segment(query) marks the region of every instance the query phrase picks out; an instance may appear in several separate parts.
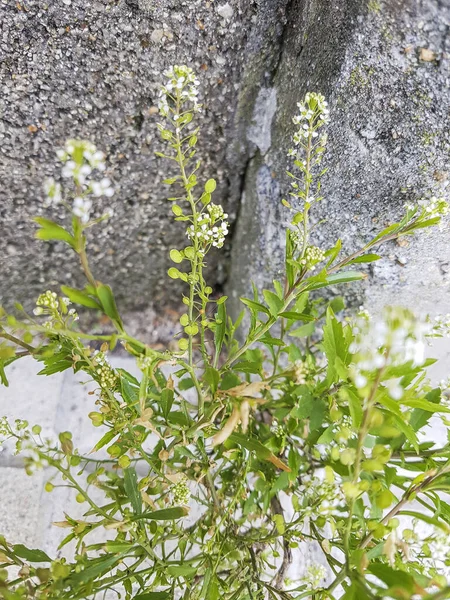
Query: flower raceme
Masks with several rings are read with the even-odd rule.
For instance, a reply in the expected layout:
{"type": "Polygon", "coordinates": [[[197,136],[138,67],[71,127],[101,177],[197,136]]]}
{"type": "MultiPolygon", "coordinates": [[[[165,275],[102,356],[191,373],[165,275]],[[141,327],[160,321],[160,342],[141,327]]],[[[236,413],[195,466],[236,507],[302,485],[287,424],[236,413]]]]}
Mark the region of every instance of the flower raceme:
{"type": "MultiPolygon", "coordinates": [[[[63,203],[70,209],[74,216],[78,217],[83,225],[87,225],[90,221],[93,203],[88,196],[91,194],[96,197],[102,197],[111,198],[115,193],[110,179],[106,177],[96,180],[92,178],[94,172],[103,173],[106,169],[104,153],[97,150],[96,146],[87,140],[68,140],[65,144],[64,148],[57,151],[57,157],[63,164],[61,174],[64,179],[73,181],[73,189],[66,190],[66,197],[64,201],[62,185],[53,178],[46,179],[44,183],[44,189],[46,196],[44,203],[46,207],[63,203]],[[67,203],[72,199],[72,207],[67,203]]],[[[101,220],[112,216],[113,210],[108,207],[101,220]]]]}

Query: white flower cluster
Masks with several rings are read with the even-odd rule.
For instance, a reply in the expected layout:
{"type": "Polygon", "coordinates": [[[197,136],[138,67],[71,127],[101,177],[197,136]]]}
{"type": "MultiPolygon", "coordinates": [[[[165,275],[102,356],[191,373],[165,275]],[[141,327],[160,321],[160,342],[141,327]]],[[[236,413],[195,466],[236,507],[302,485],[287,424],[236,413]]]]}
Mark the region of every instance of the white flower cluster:
{"type": "Polygon", "coordinates": [[[421,561],[427,570],[427,574],[432,577],[435,571],[449,575],[449,566],[450,554],[448,542],[448,534],[432,526],[428,526],[418,520],[414,520],[411,528],[404,529],[402,533],[402,541],[401,548],[407,556],[408,560],[416,560],[420,557],[421,561]]]}
{"type": "Polygon", "coordinates": [[[316,265],[321,262],[325,259],[325,255],[323,251],[319,247],[313,246],[307,246],[304,257],[300,262],[304,265],[310,270],[315,270],[316,265]]]}
{"type": "MultiPolygon", "coordinates": [[[[379,369],[389,366],[396,366],[411,362],[416,366],[422,365],[425,360],[425,344],[426,338],[432,330],[430,325],[416,318],[412,312],[402,307],[386,307],[380,319],[373,319],[360,312],[353,328],[354,339],[350,347],[350,352],[354,355],[351,370],[351,375],[357,388],[364,388],[368,383],[370,374],[379,369]]],[[[382,382],[393,399],[400,399],[403,394],[403,390],[397,379],[382,382]]]]}
{"type": "Polygon", "coordinates": [[[72,211],[75,216],[79,217],[82,223],[85,224],[89,222],[90,217],[90,213],[92,206],[92,202],[88,198],[84,198],[79,196],[74,198],[72,211]]]}
{"type": "Polygon", "coordinates": [[[139,369],[144,372],[145,371],[153,365],[151,364],[155,361],[154,360],[151,356],[139,355],[136,360],[136,363],[139,369]]]}
{"type": "Polygon", "coordinates": [[[270,431],[278,438],[284,438],[286,434],[286,432],[282,424],[281,424],[275,419],[273,419],[270,427],[270,431]]]}
{"type": "Polygon", "coordinates": [[[317,472],[313,474],[303,474],[301,477],[301,484],[298,489],[302,504],[301,511],[305,517],[309,517],[330,516],[337,513],[339,507],[345,505],[345,497],[340,486],[322,477],[317,472]]]}
{"type": "MultiPolygon", "coordinates": [[[[316,130],[330,121],[328,105],[323,95],[311,92],[306,94],[304,101],[297,103],[299,110],[299,114],[293,117],[293,124],[300,126],[298,130],[294,133],[293,142],[297,146],[311,139],[317,138],[319,134],[316,130]]],[[[297,156],[296,150],[290,148],[288,156],[297,156]]],[[[321,142],[321,146],[326,145],[326,136],[321,142]]]]}
{"type": "Polygon", "coordinates": [[[62,189],[61,184],[56,182],[53,178],[47,178],[44,182],[44,189],[46,196],[44,203],[44,207],[48,207],[52,205],[56,205],[60,203],[62,199],[62,189]]]}
{"type": "MultiPolygon", "coordinates": [[[[110,179],[105,177],[98,182],[89,178],[95,170],[101,173],[105,170],[105,156],[103,152],[97,150],[95,145],[85,140],[67,140],[64,148],[57,151],[57,156],[64,165],[61,172],[64,179],[72,179],[77,187],[78,192],[73,201],[72,213],[80,219],[84,225],[88,223],[93,203],[85,196],[91,193],[97,197],[105,196],[110,199],[115,193],[110,179]]],[[[47,178],[44,183],[44,188],[46,195],[45,206],[56,205],[62,201],[62,191],[61,184],[56,182],[53,178],[47,178]]],[[[112,210],[108,209],[105,214],[105,218],[112,215],[112,210]]]]}
{"type": "Polygon", "coordinates": [[[449,203],[443,198],[438,198],[434,196],[433,197],[426,199],[419,200],[416,207],[413,203],[406,203],[404,206],[407,210],[412,211],[417,209],[425,212],[428,218],[433,218],[439,216],[444,216],[449,214],[450,210],[449,203]]]}
{"type": "Polygon", "coordinates": [[[314,590],[320,587],[324,582],[327,576],[327,569],[322,565],[318,563],[314,564],[310,564],[307,568],[305,573],[302,578],[302,582],[307,585],[310,589],[314,590]]]}
{"type": "Polygon", "coordinates": [[[177,100],[183,102],[188,102],[192,104],[192,111],[197,112],[201,112],[201,106],[198,102],[198,87],[200,83],[192,69],[183,65],[173,65],[164,74],[168,81],[162,88],[160,92],[160,99],[158,104],[158,108],[161,115],[168,118],[173,112],[173,120],[177,121],[180,117],[174,105],[177,100]]]}
{"type": "Polygon", "coordinates": [[[187,485],[185,478],[177,483],[172,490],[173,505],[186,505],[190,502],[191,494],[189,487],[187,485]]]}
{"type": "Polygon", "coordinates": [[[205,246],[211,245],[218,248],[222,248],[227,234],[228,234],[228,222],[226,221],[228,214],[224,212],[222,206],[211,203],[207,206],[208,213],[201,213],[198,218],[197,227],[191,225],[187,230],[187,237],[192,240],[196,238],[201,243],[205,246]]]}
{"type": "Polygon", "coordinates": [[[447,337],[450,336],[450,313],[443,315],[439,315],[434,318],[433,329],[433,335],[440,336],[440,337],[445,336],[447,337]]]}

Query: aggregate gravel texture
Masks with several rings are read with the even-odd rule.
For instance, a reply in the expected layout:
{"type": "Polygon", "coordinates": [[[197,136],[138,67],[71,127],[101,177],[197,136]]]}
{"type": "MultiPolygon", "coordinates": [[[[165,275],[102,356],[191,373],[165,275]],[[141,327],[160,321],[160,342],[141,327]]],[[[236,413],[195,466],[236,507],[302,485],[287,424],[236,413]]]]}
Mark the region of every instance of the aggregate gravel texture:
{"type": "MultiPolygon", "coordinates": [[[[450,139],[449,43],[450,0],[258,0],[245,2],[241,0],[51,0],[0,0],[0,181],[0,303],[18,299],[30,302],[44,287],[81,283],[76,259],[59,243],[43,244],[33,239],[32,215],[43,214],[41,184],[43,177],[57,174],[53,151],[68,137],[88,137],[108,153],[109,174],[118,190],[113,202],[115,217],[97,230],[90,249],[97,278],[111,283],[122,309],[132,310],[137,329],[146,329],[148,319],[140,309],[154,303],[158,312],[170,306],[181,288],[165,277],[169,248],[183,244],[184,230],[172,221],[167,189],[160,183],[168,169],[153,153],[161,148],[156,133],[156,100],[162,71],[171,63],[187,63],[199,71],[205,105],[199,154],[204,159],[205,175],[218,178],[217,201],[224,201],[234,225],[227,250],[209,258],[210,281],[226,288],[234,298],[248,292],[250,280],[270,281],[280,268],[287,215],[279,201],[287,192],[285,171],[296,102],[309,90],[322,91],[330,100],[332,121],[323,190],[325,198],[315,215],[326,220],[315,232],[315,241],[332,245],[340,236],[349,252],[402,211],[403,204],[430,192],[440,193],[447,186],[450,139]]],[[[394,299],[427,310],[445,310],[450,269],[449,231],[422,235],[417,241],[386,247],[386,258],[368,269],[369,281],[346,292],[354,306],[367,302],[377,307],[394,299]]]]}
{"type": "MultiPolygon", "coordinates": [[[[153,155],[162,148],[157,135],[157,97],[163,71],[171,64],[185,63],[196,69],[201,80],[204,109],[201,139],[197,149],[203,158],[205,179],[213,175],[218,180],[217,201],[224,201],[232,218],[236,208],[236,197],[230,199],[227,167],[225,162],[226,142],[238,93],[248,34],[258,11],[258,3],[235,0],[220,2],[199,0],[0,0],[0,261],[0,302],[30,301],[45,287],[64,282],[74,285],[81,282],[76,260],[61,243],[42,244],[33,239],[35,227],[30,218],[36,214],[59,219],[63,212],[43,209],[41,184],[44,177],[59,175],[54,152],[69,137],[89,138],[107,153],[108,174],[118,191],[112,203],[116,214],[109,224],[98,226],[90,250],[96,278],[110,282],[124,308],[147,306],[151,299],[163,304],[172,299],[178,290],[176,282],[167,283],[168,249],[184,242],[183,226],[173,223],[167,196],[170,190],[161,182],[171,167],[153,155]]],[[[209,259],[214,281],[220,283],[224,278],[223,266],[217,255],[209,259]]],[[[99,201],[98,212],[105,208],[107,202],[99,201]]]]}
{"type": "MultiPolygon", "coordinates": [[[[313,241],[330,247],[340,237],[347,252],[352,252],[403,212],[403,205],[431,194],[448,196],[450,133],[450,3],[446,0],[393,0],[364,3],[353,0],[331,3],[325,0],[295,0],[290,3],[288,23],[284,31],[277,66],[259,93],[260,101],[253,104],[253,120],[261,125],[259,135],[252,126],[251,136],[256,143],[249,153],[239,219],[233,241],[231,274],[229,288],[235,298],[248,292],[251,277],[260,284],[270,282],[279,270],[284,250],[284,227],[290,215],[279,203],[288,192],[285,170],[289,164],[286,156],[293,130],[291,118],[296,112],[296,103],[308,90],[322,92],[330,102],[331,114],[328,149],[324,165],[330,169],[323,179],[323,201],[315,210],[315,221],[326,219],[314,232],[313,241]],[[267,114],[271,119],[271,126],[267,126],[267,114]]],[[[368,280],[363,283],[333,290],[336,294],[346,292],[352,305],[366,304],[377,310],[385,303],[406,304],[422,312],[448,312],[448,294],[450,266],[450,232],[445,228],[386,246],[380,253],[386,257],[367,270],[368,280]]],[[[242,111],[241,121],[246,122],[246,113],[242,111]]]]}

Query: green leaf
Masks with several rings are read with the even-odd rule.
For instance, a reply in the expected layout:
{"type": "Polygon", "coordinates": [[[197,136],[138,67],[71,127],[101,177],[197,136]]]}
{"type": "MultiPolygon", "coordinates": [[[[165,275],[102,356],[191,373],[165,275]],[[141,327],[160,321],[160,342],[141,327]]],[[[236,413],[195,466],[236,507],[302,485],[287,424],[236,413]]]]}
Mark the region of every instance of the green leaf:
{"type": "Polygon", "coordinates": [[[32,219],[42,227],[35,233],[35,238],[47,241],[54,240],[60,240],[68,243],[71,247],[75,248],[76,245],[74,237],[67,231],[56,223],[50,220],[40,217],[36,217],[32,219]]]}
{"type": "Polygon", "coordinates": [[[339,238],[334,247],[326,252],[325,256],[329,259],[327,263],[327,268],[331,266],[334,261],[339,254],[342,248],[342,242],[339,238]]]}
{"type": "Polygon", "coordinates": [[[439,405],[424,399],[412,398],[406,398],[401,400],[401,403],[406,406],[423,410],[431,413],[435,413],[439,412],[444,413],[450,413],[450,408],[446,406],[439,405]]]}
{"type": "Polygon", "coordinates": [[[296,337],[300,338],[307,337],[313,334],[315,330],[315,326],[316,326],[314,322],[312,322],[304,325],[291,331],[289,331],[288,335],[292,337],[296,337]]]}
{"type": "Polygon", "coordinates": [[[283,306],[283,302],[275,293],[268,290],[263,290],[263,295],[269,307],[270,313],[274,317],[278,315],[278,313],[282,310],[283,306]]]}
{"type": "Polygon", "coordinates": [[[29,549],[22,544],[18,544],[13,546],[13,553],[18,557],[27,560],[31,562],[51,562],[51,558],[47,554],[41,550],[37,549],[29,549]]]}
{"type": "Polygon", "coordinates": [[[206,383],[210,386],[212,394],[216,392],[219,384],[220,378],[220,374],[218,370],[208,365],[205,369],[203,377],[206,383]]]}
{"type": "Polygon", "coordinates": [[[12,363],[20,358],[19,356],[15,356],[7,359],[0,359],[0,377],[1,383],[6,387],[10,386],[8,380],[6,376],[5,367],[6,367],[12,363]]]}
{"type": "Polygon", "coordinates": [[[242,303],[249,307],[250,309],[255,315],[260,312],[264,313],[270,316],[270,312],[268,308],[260,303],[253,300],[247,298],[241,297],[240,299],[242,303]]]}
{"type": "Polygon", "coordinates": [[[119,325],[120,329],[123,329],[122,321],[118,312],[115,300],[110,286],[100,283],[99,283],[97,287],[97,295],[102,305],[104,311],[106,315],[119,325]]]}
{"type": "Polygon", "coordinates": [[[189,513],[189,509],[186,507],[173,507],[150,512],[145,512],[141,514],[133,520],[141,519],[161,521],[176,520],[185,517],[189,513]]]}
{"type": "Polygon", "coordinates": [[[69,580],[72,583],[78,584],[83,582],[87,582],[94,579],[98,576],[109,570],[123,559],[120,555],[112,555],[108,554],[97,559],[91,560],[90,564],[83,571],[76,573],[72,573],[69,580]]]}
{"type": "Polygon", "coordinates": [[[340,391],[340,396],[348,402],[349,410],[352,421],[353,426],[356,431],[358,431],[362,422],[363,414],[362,401],[358,394],[352,388],[348,387],[343,387],[340,391]]]}
{"type": "Polygon", "coordinates": [[[282,347],[286,345],[284,341],[278,338],[274,338],[267,334],[261,338],[260,337],[259,342],[269,346],[277,346],[282,347]]]}
{"type": "Polygon", "coordinates": [[[188,566],[178,565],[171,565],[167,567],[167,572],[174,577],[183,577],[188,579],[192,579],[197,573],[197,568],[188,566]]]}
{"type": "Polygon", "coordinates": [[[371,600],[366,590],[363,585],[358,582],[353,582],[350,587],[346,590],[345,594],[341,598],[341,600],[371,600]]]}
{"type": "Polygon", "coordinates": [[[395,232],[399,229],[399,225],[398,223],[394,223],[389,226],[383,230],[375,237],[374,237],[368,245],[369,248],[382,238],[391,234],[395,232]]]}
{"type": "Polygon", "coordinates": [[[163,411],[164,417],[167,419],[173,405],[174,399],[174,391],[168,388],[162,389],[161,398],[161,403],[163,411]]]}
{"type": "Polygon", "coordinates": [[[102,438],[97,443],[94,448],[94,452],[99,450],[106,445],[115,438],[118,434],[119,433],[113,430],[110,430],[102,436],[102,438]]]}
{"type": "Polygon", "coordinates": [[[215,364],[217,364],[218,359],[220,355],[224,341],[226,332],[226,325],[227,317],[226,306],[224,302],[221,302],[217,308],[216,323],[214,332],[215,352],[215,364]]]}
{"type": "Polygon", "coordinates": [[[450,534],[450,525],[442,521],[435,517],[430,516],[422,512],[418,512],[410,510],[402,510],[399,514],[411,517],[415,519],[419,519],[426,523],[434,526],[439,528],[444,531],[448,534],[450,534]]]}
{"type": "Polygon", "coordinates": [[[81,305],[87,307],[97,309],[102,309],[98,302],[83,291],[73,288],[66,286],[61,286],[61,290],[63,294],[69,298],[73,303],[81,305]]]}
{"type": "Polygon", "coordinates": [[[142,501],[140,493],[138,487],[137,475],[136,471],[133,467],[129,467],[124,470],[124,485],[127,496],[131,503],[134,512],[138,515],[142,513],[142,501]]]}
{"type": "Polygon", "coordinates": [[[365,254],[367,255],[360,256],[351,260],[351,261],[347,263],[348,265],[360,263],[368,263],[376,261],[381,259],[382,257],[376,254],[365,254]]]}
{"type": "Polygon", "coordinates": [[[369,565],[368,570],[374,575],[386,584],[392,592],[396,589],[413,593],[415,585],[414,582],[414,578],[407,572],[394,569],[385,564],[377,563],[373,563],[369,565]]]}
{"type": "Polygon", "coordinates": [[[305,393],[302,393],[298,401],[297,406],[293,408],[292,412],[292,416],[299,419],[305,419],[309,418],[312,412],[315,400],[309,391],[305,386],[299,386],[303,389],[304,388],[305,393]]]}
{"type": "Polygon", "coordinates": [[[418,221],[411,230],[411,231],[416,229],[425,228],[433,226],[437,224],[441,221],[441,217],[437,217],[423,221],[418,221]]]}
{"type": "Polygon", "coordinates": [[[323,329],[323,339],[322,346],[326,355],[328,364],[327,373],[327,383],[330,385],[338,381],[341,375],[340,371],[337,367],[337,359],[340,359],[341,363],[345,366],[349,365],[350,355],[348,350],[349,346],[349,341],[344,334],[344,328],[341,322],[338,321],[331,308],[328,306],[325,326],[323,329]]]}
{"type": "Polygon", "coordinates": [[[285,524],[284,518],[282,514],[274,514],[272,518],[275,524],[277,531],[279,535],[284,535],[286,527],[285,524]]]}
{"type": "Polygon", "coordinates": [[[181,379],[178,384],[178,387],[180,391],[184,391],[192,388],[195,384],[192,378],[188,377],[187,378],[181,379]]]}
{"type": "Polygon", "coordinates": [[[311,322],[317,320],[313,316],[303,313],[301,313],[293,311],[283,311],[285,312],[280,312],[278,316],[288,319],[296,321],[300,321],[311,322]]]}
{"type": "Polygon", "coordinates": [[[209,179],[205,184],[205,188],[204,188],[206,193],[210,194],[214,192],[216,188],[216,181],[213,179],[209,179]]]}
{"type": "Polygon", "coordinates": [[[161,592],[148,592],[141,594],[140,594],[133,596],[133,600],[169,600],[169,599],[172,595],[168,592],[163,591],[161,592]]]}
{"type": "Polygon", "coordinates": [[[333,285],[361,280],[366,278],[366,274],[355,271],[345,271],[345,272],[329,275],[326,280],[326,285],[333,285]]]}

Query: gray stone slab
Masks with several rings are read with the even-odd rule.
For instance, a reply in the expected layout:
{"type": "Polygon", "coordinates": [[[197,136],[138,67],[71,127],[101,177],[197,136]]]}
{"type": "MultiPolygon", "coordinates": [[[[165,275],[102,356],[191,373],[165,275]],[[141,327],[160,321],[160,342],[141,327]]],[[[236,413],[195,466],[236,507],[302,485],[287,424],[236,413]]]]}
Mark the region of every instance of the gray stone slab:
{"type": "Polygon", "coordinates": [[[22,468],[0,467],[0,505],[1,509],[0,528],[0,534],[4,535],[10,543],[22,543],[30,547],[38,547],[43,541],[39,524],[42,501],[42,495],[44,476],[43,472],[38,472],[32,476],[28,476],[22,468]]]}
{"type": "MultiPolygon", "coordinates": [[[[319,193],[325,198],[311,210],[311,223],[325,220],[313,232],[312,243],[328,249],[341,237],[344,256],[361,247],[379,231],[404,213],[403,205],[431,195],[448,197],[448,147],[450,136],[449,37],[450,9],[447,2],[406,0],[400,4],[393,1],[364,3],[348,0],[337,2],[294,0],[291,4],[279,60],[272,72],[267,68],[264,53],[256,54],[247,61],[236,118],[243,134],[229,150],[236,153],[247,141],[248,155],[239,217],[234,234],[228,290],[233,299],[236,314],[239,296],[251,294],[250,281],[270,286],[274,277],[279,278],[284,255],[285,227],[292,216],[281,204],[282,197],[288,198],[290,180],[284,172],[293,167],[287,156],[294,128],[291,119],[298,111],[296,104],[308,91],[321,92],[330,102],[331,123],[327,128],[329,138],[323,166],[328,168],[319,193]],[[263,97],[271,97],[271,103],[260,102],[263,97]]],[[[389,303],[407,304],[420,311],[448,312],[450,247],[447,227],[441,232],[423,233],[400,244],[392,242],[379,251],[385,258],[367,269],[368,281],[333,288],[333,294],[345,294],[354,306],[365,304],[369,309],[389,303]]]]}
{"type": "MultiPolygon", "coordinates": [[[[55,419],[64,375],[60,373],[50,376],[40,376],[36,374],[43,368],[42,364],[29,357],[25,357],[7,367],[6,372],[9,382],[9,387],[0,386],[0,416],[6,416],[9,420],[22,419],[27,420],[31,426],[37,424],[42,426],[42,436],[55,437],[55,419]]],[[[0,449],[0,465],[6,465],[16,463],[11,442],[6,442],[0,449]]]]}

